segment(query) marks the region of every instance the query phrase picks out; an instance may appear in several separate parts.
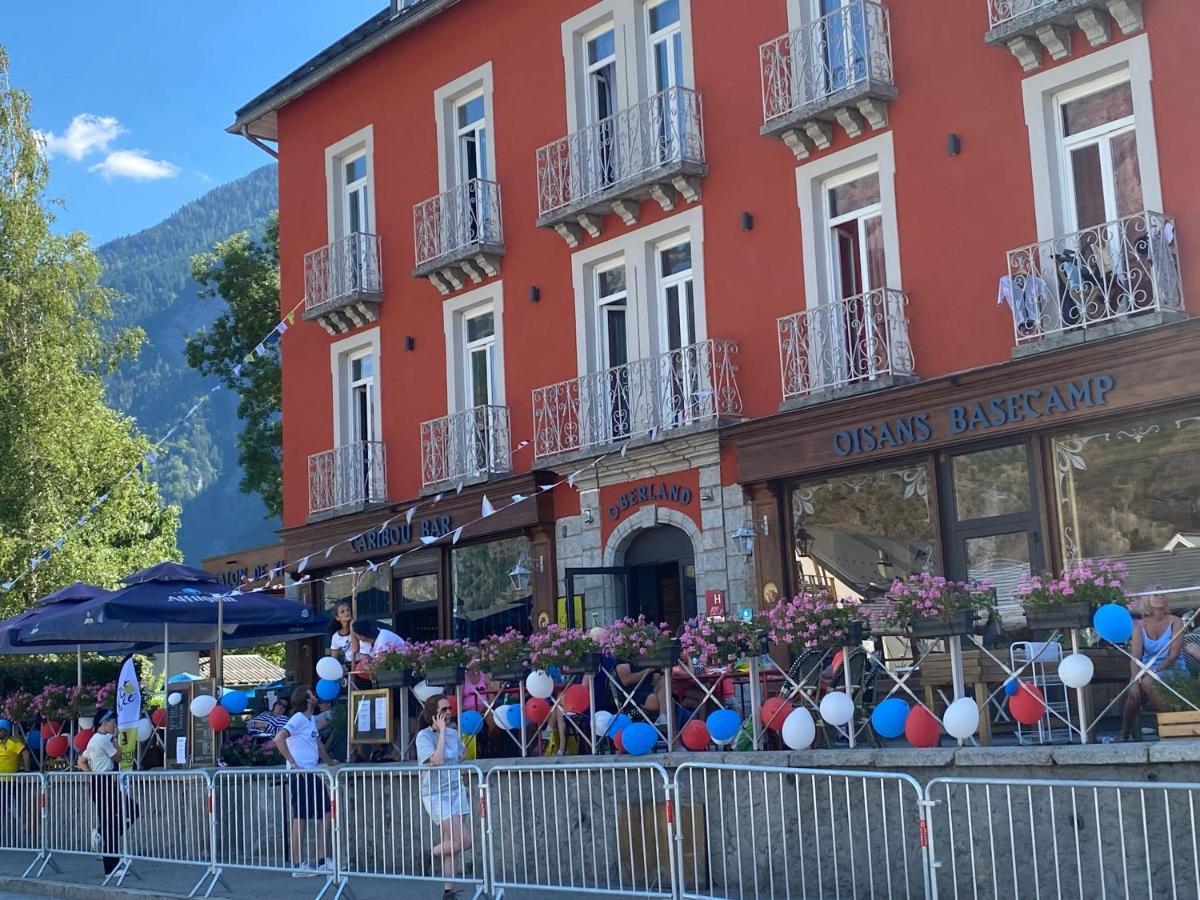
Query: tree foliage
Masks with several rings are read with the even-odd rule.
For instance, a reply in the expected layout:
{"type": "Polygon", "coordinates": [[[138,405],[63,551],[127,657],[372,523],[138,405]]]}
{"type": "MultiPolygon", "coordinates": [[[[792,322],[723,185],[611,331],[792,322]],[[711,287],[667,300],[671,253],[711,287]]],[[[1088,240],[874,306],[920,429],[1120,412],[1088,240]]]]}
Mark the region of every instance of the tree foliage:
{"type": "Polygon", "coordinates": [[[177,556],[178,508],[161,506],[157,491],[138,468],[125,477],[146,455],[151,445],[129,420],[105,404],[103,376],[136,352],[142,334],[134,328],[106,334],[102,323],[111,316],[111,293],[100,286],[98,262],[83,233],[54,234],[45,196],[48,170],[38,139],[29,125],[29,96],[8,86],[7,56],[0,47],[0,460],[0,582],[26,572],[16,588],[0,596],[0,612],[26,607],[33,598],[79,578],[107,586],[137,568],[177,556]],[[61,549],[34,568],[29,560],[71,530],[61,549]],[[81,527],[76,525],[98,496],[110,495],[81,527]]]}
{"type": "Polygon", "coordinates": [[[271,215],[261,240],[244,231],[217,243],[212,251],[194,256],[191,266],[192,278],[202,286],[200,297],[224,300],[226,308],[211,326],[200,331],[186,343],[187,363],[204,375],[215,375],[240,396],[237,414],[244,425],[237,439],[238,460],[242,468],[241,491],[260,495],[272,516],[279,516],[282,506],[279,342],[267,346],[263,356],[253,353],[263,339],[279,323],[279,284],[278,215],[271,215]]]}

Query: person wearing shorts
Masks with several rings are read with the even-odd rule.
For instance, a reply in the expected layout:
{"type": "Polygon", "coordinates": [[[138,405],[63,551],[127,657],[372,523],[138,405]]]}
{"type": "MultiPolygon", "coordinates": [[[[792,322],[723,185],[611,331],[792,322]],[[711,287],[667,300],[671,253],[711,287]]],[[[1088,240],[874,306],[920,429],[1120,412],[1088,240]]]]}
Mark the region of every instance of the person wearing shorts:
{"type": "Polygon", "coordinates": [[[294,877],[314,876],[320,873],[333,874],[334,868],[329,853],[331,804],[324,774],[317,770],[320,763],[331,765],[331,760],[320,738],[315,715],[317,697],[307,686],[299,686],[292,694],[291,705],[296,711],[274,738],[274,744],[286,761],[288,770],[300,770],[288,776],[291,817],[291,859],[294,877]],[[315,856],[312,862],[303,858],[303,833],[307,822],[315,829],[315,856]]]}
{"type": "Polygon", "coordinates": [[[452,882],[456,871],[455,857],[464,855],[472,846],[473,834],[470,821],[471,805],[457,768],[446,771],[429,771],[441,767],[455,767],[461,764],[465,755],[465,749],[458,732],[454,727],[454,715],[450,698],[444,695],[434,695],[424,705],[420,719],[422,729],[416,736],[417,759],[423,770],[420,776],[420,794],[423,807],[440,830],[441,841],[431,849],[432,856],[441,859],[444,882],[443,900],[450,900],[458,896],[452,882]]]}

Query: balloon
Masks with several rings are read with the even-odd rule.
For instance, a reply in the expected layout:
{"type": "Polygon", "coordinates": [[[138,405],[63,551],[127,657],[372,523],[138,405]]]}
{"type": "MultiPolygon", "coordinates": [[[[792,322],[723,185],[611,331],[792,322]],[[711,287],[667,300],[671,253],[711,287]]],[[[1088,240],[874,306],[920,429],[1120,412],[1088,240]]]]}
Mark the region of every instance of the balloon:
{"type": "MultiPolygon", "coordinates": [[[[834,726],[843,726],[850,722],[854,713],[854,704],[850,697],[842,691],[834,691],[826,694],[822,699],[819,706],[820,714],[825,721],[834,726]]],[[[897,731],[897,735],[901,732],[897,731]]]]}
{"type": "Polygon", "coordinates": [[[1058,674],[1061,681],[1069,688],[1079,689],[1089,685],[1094,675],[1094,664],[1090,657],[1081,653],[1073,653],[1062,659],[1058,667],[1058,674]]]}
{"type": "Polygon", "coordinates": [[[167,698],[168,705],[173,706],[177,706],[182,700],[182,694],[178,692],[171,692],[167,698]]]}
{"type": "Polygon", "coordinates": [[[576,715],[587,712],[590,707],[590,694],[587,685],[578,684],[567,687],[563,693],[561,705],[568,713],[576,715]]]}
{"type": "Polygon", "coordinates": [[[412,687],[412,692],[419,702],[423,704],[433,697],[443,693],[443,688],[430,685],[423,680],[416,685],[412,687]]]}
{"type": "Polygon", "coordinates": [[[783,725],[791,710],[791,705],[782,697],[772,697],[763,702],[760,711],[761,720],[764,726],[771,730],[778,732],[782,729],[783,725]]]}
{"type": "Polygon", "coordinates": [[[629,726],[621,732],[621,739],[625,752],[632,756],[641,756],[649,754],[657,743],[659,735],[656,729],[650,724],[640,722],[629,726]]]}
{"type": "Polygon", "coordinates": [[[93,734],[92,729],[83,729],[76,733],[73,743],[76,750],[80,752],[85,750],[93,734]]]}
{"type": "Polygon", "coordinates": [[[483,716],[478,712],[474,710],[465,710],[459,718],[459,730],[465,735],[470,736],[478,734],[481,730],[484,723],[483,716]]]}
{"type": "Polygon", "coordinates": [[[781,736],[786,746],[793,750],[801,750],[809,748],[815,739],[815,723],[810,712],[804,708],[796,708],[789,713],[783,724],[781,731],[781,736]]]}
{"type": "Polygon", "coordinates": [[[632,724],[631,718],[627,715],[623,713],[615,715],[608,731],[608,735],[613,736],[619,734],[632,724]]]}
{"type": "Polygon", "coordinates": [[[136,727],[137,729],[137,739],[141,742],[149,740],[152,736],[154,732],[154,727],[150,719],[143,717],[138,720],[136,727]]]}
{"type": "Polygon", "coordinates": [[[741,719],[737,712],[727,709],[720,709],[709,715],[706,722],[710,734],[714,742],[721,744],[726,744],[734,738],[741,725],[741,719]]]}
{"type": "Polygon", "coordinates": [[[1119,604],[1106,604],[1097,609],[1093,617],[1093,626],[1100,637],[1114,644],[1119,644],[1129,640],[1133,632],[1133,619],[1127,608],[1119,604]]]}
{"type": "Polygon", "coordinates": [[[1035,725],[1045,716],[1046,712],[1044,697],[1036,686],[1028,682],[1022,682],[1017,693],[1008,700],[1008,705],[1010,713],[1016,721],[1024,725],[1035,725]]]}
{"type": "Polygon", "coordinates": [[[588,633],[589,637],[598,643],[604,636],[607,631],[603,628],[595,625],[588,633]]]}
{"type": "Polygon", "coordinates": [[[550,697],[553,693],[553,689],[554,685],[553,680],[545,671],[537,670],[530,673],[527,677],[525,683],[527,692],[534,698],[545,699],[550,697]]]}
{"type": "Polygon", "coordinates": [[[151,714],[151,720],[153,725],[158,728],[166,727],[167,719],[167,711],[163,708],[155,708],[151,714]]]}
{"type": "MultiPolygon", "coordinates": [[[[879,736],[888,739],[897,738],[904,734],[906,721],[910,711],[908,703],[898,697],[888,697],[878,704],[873,711],[870,719],[872,727],[879,736]]],[[[834,694],[829,694],[826,699],[834,694]]]]}
{"type": "Polygon", "coordinates": [[[214,732],[222,732],[230,726],[231,722],[231,717],[228,711],[224,707],[216,706],[209,712],[208,721],[210,726],[214,732]]]}
{"type": "Polygon", "coordinates": [[[593,722],[594,733],[598,737],[603,737],[607,736],[614,718],[613,713],[603,710],[599,710],[594,713],[593,722]]]}
{"type": "Polygon", "coordinates": [[[60,733],[62,728],[61,722],[47,721],[41,725],[40,732],[41,738],[45,740],[49,740],[60,733]]]}
{"type": "Polygon", "coordinates": [[[711,737],[704,722],[698,719],[693,718],[684,725],[681,732],[681,739],[684,746],[688,749],[694,751],[706,750],[711,742],[711,737]]]}
{"type": "Polygon", "coordinates": [[[910,712],[905,723],[904,734],[909,743],[914,747],[923,748],[933,747],[938,744],[941,730],[941,723],[925,706],[916,706],[910,712]]]}
{"type": "Polygon", "coordinates": [[[235,690],[230,690],[223,692],[219,703],[232,714],[237,715],[244,713],[248,705],[248,697],[244,692],[235,690]]]}
{"type": "Polygon", "coordinates": [[[316,673],[320,679],[333,680],[340,680],[343,674],[343,669],[341,663],[333,657],[326,656],[317,661],[316,668],[316,673]]]}
{"type": "Polygon", "coordinates": [[[25,740],[27,747],[32,751],[38,750],[42,744],[41,732],[37,730],[32,730],[27,733],[25,740]]]}
{"type": "Polygon", "coordinates": [[[550,705],[544,698],[532,697],[527,699],[524,707],[526,718],[536,727],[544,723],[550,714],[550,705]]]}
{"type": "Polygon", "coordinates": [[[1004,690],[1006,695],[1010,697],[1016,694],[1018,684],[1018,680],[1015,678],[1010,678],[1004,682],[1004,690]]]}
{"type": "Polygon", "coordinates": [[[613,734],[612,741],[614,748],[619,752],[624,752],[625,750],[622,737],[623,731],[613,734]]]}
{"type": "MultiPolygon", "coordinates": [[[[340,693],[340,682],[335,680],[325,679],[320,679],[316,685],[315,692],[318,698],[325,701],[332,701],[338,697],[340,693]]],[[[231,710],[222,700],[222,706],[232,713],[238,710],[231,710]]]]}
{"type": "Polygon", "coordinates": [[[943,716],[942,722],[947,732],[953,737],[960,740],[965,740],[973,736],[979,727],[980,710],[975,701],[969,697],[962,697],[952,702],[947,708],[943,716]]]}
{"type": "Polygon", "coordinates": [[[497,723],[506,730],[515,730],[521,727],[522,718],[521,709],[518,704],[506,704],[495,708],[494,713],[494,717],[497,723]]]}
{"type": "Polygon", "coordinates": [[[209,695],[201,695],[194,698],[190,704],[190,710],[193,716],[203,718],[210,715],[213,711],[217,704],[216,698],[209,695]]]}
{"type": "Polygon", "coordinates": [[[51,737],[46,741],[46,754],[53,758],[60,758],[66,755],[69,749],[69,744],[67,736],[59,734],[51,737]]]}

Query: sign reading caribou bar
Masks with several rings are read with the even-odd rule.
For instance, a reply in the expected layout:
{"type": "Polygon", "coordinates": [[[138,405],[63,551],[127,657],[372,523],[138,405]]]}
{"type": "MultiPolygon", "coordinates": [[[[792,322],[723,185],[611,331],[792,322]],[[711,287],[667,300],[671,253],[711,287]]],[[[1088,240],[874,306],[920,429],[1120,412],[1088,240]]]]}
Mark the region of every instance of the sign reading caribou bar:
{"type": "MultiPolygon", "coordinates": [[[[990,429],[1052,417],[1086,408],[1106,406],[1108,393],[1116,387],[1116,380],[1112,374],[1102,374],[984,398],[976,401],[945,407],[944,415],[950,435],[977,434],[983,437],[990,429]]],[[[917,412],[838,431],[833,436],[833,452],[840,457],[852,457],[878,450],[918,445],[940,438],[929,411],[917,412]]]]}

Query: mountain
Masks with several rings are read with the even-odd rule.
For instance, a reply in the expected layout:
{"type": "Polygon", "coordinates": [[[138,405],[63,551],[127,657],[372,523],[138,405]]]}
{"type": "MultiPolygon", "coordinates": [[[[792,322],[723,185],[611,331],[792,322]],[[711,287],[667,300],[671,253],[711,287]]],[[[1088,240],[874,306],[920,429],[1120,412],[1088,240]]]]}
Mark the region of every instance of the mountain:
{"type": "Polygon", "coordinates": [[[222,304],[214,299],[198,299],[199,286],[189,276],[189,258],[236,232],[261,230],[269,213],[277,208],[277,169],[272,163],[211,191],[151,228],[106,243],[97,250],[103,271],[101,281],[118,293],[113,322],[115,328],[141,327],[147,336],[138,358],[109,378],[109,402],[136,419],[140,428],[156,441],[197,402],[207,397],[200,410],[173,436],[151,472],[165,500],[181,504],[182,518],[178,541],[187,561],[195,564],[205,557],[272,542],[278,522],[268,517],[259,497],[241,493],[235,441],[241,425],[236,416],[237,394],[224,388],[209,394],[217,379],[202,377],[188,367],[184,355],[185,339],[220,315],[222,304]]]}

